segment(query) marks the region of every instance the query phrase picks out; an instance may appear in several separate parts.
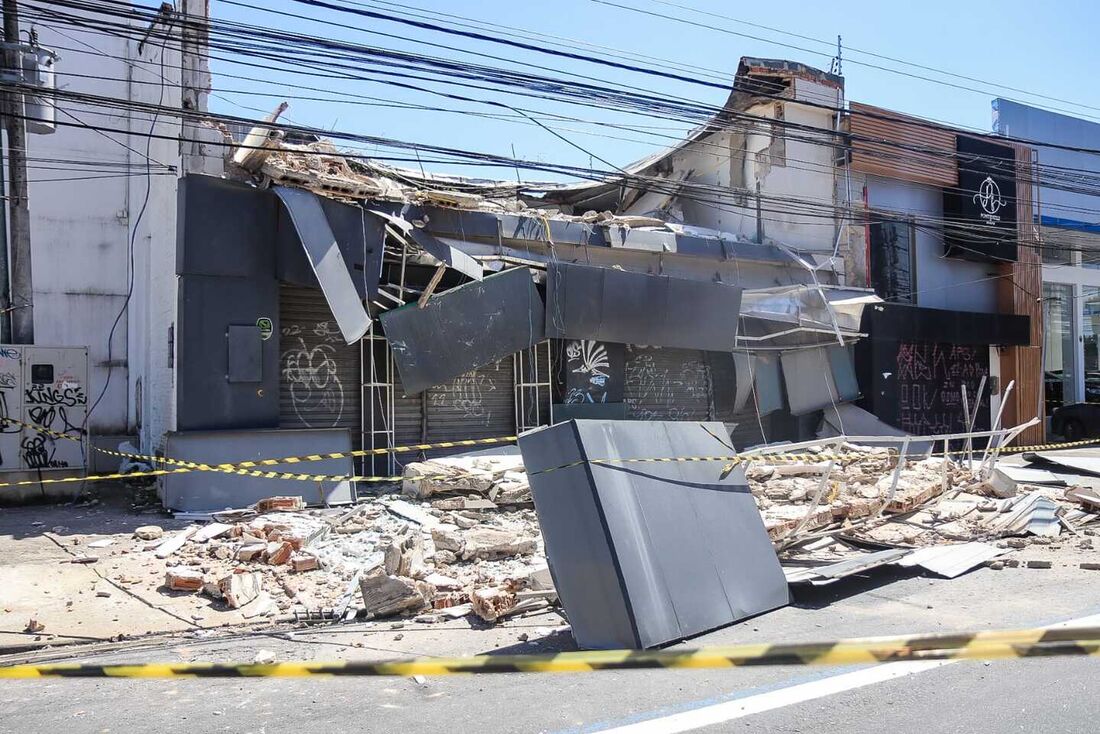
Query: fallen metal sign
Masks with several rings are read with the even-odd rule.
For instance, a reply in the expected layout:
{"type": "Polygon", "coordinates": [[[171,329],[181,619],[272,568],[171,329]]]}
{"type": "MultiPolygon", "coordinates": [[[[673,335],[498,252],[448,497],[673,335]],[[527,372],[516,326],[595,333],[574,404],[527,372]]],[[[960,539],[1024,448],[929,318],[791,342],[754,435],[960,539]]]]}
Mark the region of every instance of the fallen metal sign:
{"type": "Polygon", "coordinates": [[[724,668],[750,666],[826,666],[924,660],[981,660],[1062,656],[1100,656],[1100,627],[1068,627],[1055,629],[1030,629],[874,638],[845,639],[812,643],[747,644],[680,650],[618,650],[519,655],[486,655],[463,658],[419,658],[393,661],[289,662],[268,664],[214,663],[64,664],[18,665],[0,668],[0,678],[25,679],[51,677],[150,678],[247,678],[335,676],[433,676],[468,674],[594,672],[611,670],[724,668]]]}

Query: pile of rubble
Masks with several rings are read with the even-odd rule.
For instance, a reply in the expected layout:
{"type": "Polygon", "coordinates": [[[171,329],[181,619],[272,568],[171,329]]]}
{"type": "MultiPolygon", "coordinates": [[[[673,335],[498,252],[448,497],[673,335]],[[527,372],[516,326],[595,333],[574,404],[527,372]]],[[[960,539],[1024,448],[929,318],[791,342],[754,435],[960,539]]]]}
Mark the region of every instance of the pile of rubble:
{"type": "Polygon", "coordinates": [[[752,463],[746,472],[752,492],[773,540],[784,546],[803,537],[836,533],[877,544],[916,547],[960,541],[987,541],[1025,533],[1055,537],[1064,527],[1072,533],[1100,518],[1100,497],[1079,486],[1045,486],[1014,482],[1001,468],[991,467],[983,476],[974,468],[943,457],[909,461],[896,473],[896,456],[887,449],[847,445],[841,448],[842,460],[801,463],[752,463]]]}
{"type": "Polygon", "coordinates": [[[394,493],[377,497],[343,510],[309,510],[298,497],[274,497],[261,501],[252,509],[214,513],[210,524],[192,526],[167,539],[156,538],[156,529],[144,528],[137,534],[151,540],[145,547],[166,563],[164,588],[168,591],[203,593],[223,603],[225,609],[240,609],[246,618],[321,611],[338,618],[361,612],[373,617],[415,612],[428,617],[455,617],[473,613],[488,621],[543,607],[555,600],[527,483],[518,455],[470,459],[446,459],[409,465],[402,489],[409,500],[394,493]]]}
{"type": "MultiPolygon", "coordinates": [[[[329,617],[415,615],[426,621],[474,614],[490,622],[556,602],[521,456],[497,454],[446,458],[408,464],[401,489],[342,509],[306,509],[299,498],[268,498],[252,509],[216,513],[209,525],[194,525],[168,539],[154,538],[156,529],[140,528],[137,535],[150,540],[145,547],[166,563],[166,590],[206,594],[249,618],[326,610],[329,617]]],[[[979,541],[997,544],[970,556],[988,559],[1030,543],[1049,544],[1066,528],[1080,549],[1092,545],[1090,524],[1100,521],[1100,495],[1080,487],[1033,486],[1010,481],[997,469],[985,479],[965,465],[943,458],[912,460],[895,473],[897,456],[887,449],[845,445],[841,461],[821,460],[795,464],[759,458],[747,466],[746,476],[768,532],[785,563],[816,565],[851,559],[854,547],[916,549],[979,541]]]]}

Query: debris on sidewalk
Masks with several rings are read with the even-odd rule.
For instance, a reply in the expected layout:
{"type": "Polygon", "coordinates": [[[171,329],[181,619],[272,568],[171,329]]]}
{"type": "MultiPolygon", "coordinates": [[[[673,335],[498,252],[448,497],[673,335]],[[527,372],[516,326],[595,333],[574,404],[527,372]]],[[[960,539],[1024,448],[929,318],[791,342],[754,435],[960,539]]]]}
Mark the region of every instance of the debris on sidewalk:
{"type": "MultiPolygon", "coordinates": [[[[550,586],[535,513],[528,507],[496,504],[477,493],[460,493],[437,482],[429,501],[406,494],[384,494],[347,509],[298,509],[301,497],[275,497],[255,503],[254,512],[218,512],[219,520],[189,526],[149,545],[140,536],[156,537],[154,532],[135,533],[137,550],[164,563],[164,590],[198,592],[215,600],[212,609],[239,610],[246,619],[257,619],[277,612],[294,613],[330,609],[359,611],[373,617],[420,613],[451,618],[476,612],[470,600],[474,590],[504,588],[520,591],[550,586]]],[[[531,600],[516,598],[511,605],[521,611],[548,604],[546,599],[531,600]]],[[[510,473],[523,472],[517,456],[502,462],[510,473]]],[[[468,487],[472,484],[455,471],[455,481],[468,487]]],[[[478,466],[493,465],[492,459],[480,458],[478,466]]]]}

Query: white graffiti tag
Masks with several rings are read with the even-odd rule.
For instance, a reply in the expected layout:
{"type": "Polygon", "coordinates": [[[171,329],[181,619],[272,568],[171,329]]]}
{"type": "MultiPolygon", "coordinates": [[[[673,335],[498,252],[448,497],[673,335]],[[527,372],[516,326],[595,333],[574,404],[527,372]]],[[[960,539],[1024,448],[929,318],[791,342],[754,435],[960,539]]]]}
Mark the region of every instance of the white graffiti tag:
{"type": "Polygon", "coordinates": [[[336,351],[334,347],[324,344],[311,348],[299,337],[299,347],[284,352],[281,358],[283,379],[289,386],[294,410],[300,421],[307,427],[317,427],[307,417],[310,411],[319,408],[334,416],[329,426],[338,426],[344,407],[344,392],[337,373],[337,364],[334,358],[336,351]]]}

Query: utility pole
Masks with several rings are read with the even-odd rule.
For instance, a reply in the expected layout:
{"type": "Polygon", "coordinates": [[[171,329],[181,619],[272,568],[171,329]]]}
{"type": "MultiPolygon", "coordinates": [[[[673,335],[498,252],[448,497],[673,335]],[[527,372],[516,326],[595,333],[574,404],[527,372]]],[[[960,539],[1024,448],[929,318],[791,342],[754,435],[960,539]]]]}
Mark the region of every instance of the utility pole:
{"type": "MultiPolygon", "coordinates": [[[[30,228],[26,158],[27,135],[23,111],[23,94],[17,90],[5,94],[4,124],[7,137],[7,159],[10,188],[8,192],[8,228],[10,236],[10,264],[11,302],[6,308],[11,308],[11,342],[30,345],[34,342],[30,228]]],[[[22,56],[18,49],[20,42],[17,0],[3,0],[4,39],[6,43],[5,60],[9,77],[17,74],[22,79],[22,56]]]]}

